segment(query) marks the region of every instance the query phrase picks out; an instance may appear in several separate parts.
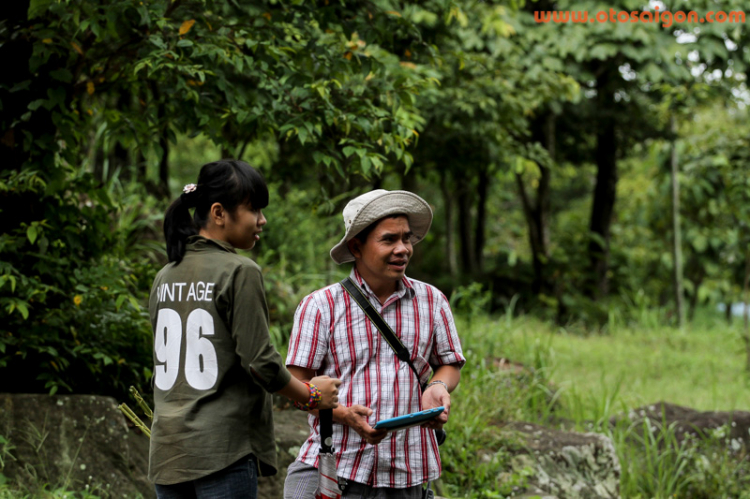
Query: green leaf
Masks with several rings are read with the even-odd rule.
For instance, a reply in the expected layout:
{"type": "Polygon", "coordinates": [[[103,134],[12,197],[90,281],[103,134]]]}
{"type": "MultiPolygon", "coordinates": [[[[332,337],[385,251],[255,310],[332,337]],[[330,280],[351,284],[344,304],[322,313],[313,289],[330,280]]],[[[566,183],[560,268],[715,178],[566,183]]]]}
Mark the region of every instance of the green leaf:
{"type": "Polygon", "coordinates": [[[70,83],[73,77],[72,73],[66,68],[61,68],[50,72],[50,76],[54,79],[66,83],[70,83]]]}
{"type": "Polygon", "coordinates": [[[53,2],[52,0],[31,0],[29,6],[27,14],[27,19],[30,20],[35,18],[43,14],[53,2]]]}
{"type": "Polygon", "coordinates": [[[26,303],[21,301],[16,301],[15,303],[16,307],[20,312],[24,320],[27,319],[29,315],[28,308],[26,303]]]}
{"type": "Polygon", "coordinates": [[[31,244],[34,244],[38,236],[38,226],[36,225],[30,225],[27,230],[27,237],[31,244]]]}
{"type": "Polygon", "coordinates": [[[41,106],[47,102],[47,100],[43,99],[37,99],[28,104],[28,109],[32,110],[30,111],[35,111],[41,106]]]}
{"type": "Polygon", "coordinates": [[[367,177],[369,174],[371,168],[371,164],[370,159],[366,156],[365,156],[361,158],[361,166],[363,174],[367,177]]]}
{"type": "Polygon", "coordinates": [[[135,297],[133,296],[128,296],[128,299],[130,303],[136,310],[140,311],[141,307],[139,303],[135,297]]]}
{"type": "Polygon", "coordinates": [[[304,145],[306,141],[308,136],[308,132],[306,128],[305,127],[301,127],[296,131],[298,131],[298,135],[301,143],[302,144],[304,145]]]}
{"type": "Polygon", "coordinates": [[[118,309],[119,310],[126,299],[128,299],[128,295],[124,294],[122,294],[117,297],[115,305],[116,305],[116,309],[118,309]]]}

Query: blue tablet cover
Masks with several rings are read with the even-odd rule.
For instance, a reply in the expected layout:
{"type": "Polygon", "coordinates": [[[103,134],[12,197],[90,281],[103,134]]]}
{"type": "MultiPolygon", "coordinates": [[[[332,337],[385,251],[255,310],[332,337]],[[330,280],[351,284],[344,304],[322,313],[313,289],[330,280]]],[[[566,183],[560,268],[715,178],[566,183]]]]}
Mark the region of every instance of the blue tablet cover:
{"type": "Polygon", "coordinates": [[[389,419],[379,421],[372,427],[375,429],[383,429],[392,430],[403,429],[422,424],[438,416],[444,411],[444,407],[440,406],[435,408],[389,419]]]}

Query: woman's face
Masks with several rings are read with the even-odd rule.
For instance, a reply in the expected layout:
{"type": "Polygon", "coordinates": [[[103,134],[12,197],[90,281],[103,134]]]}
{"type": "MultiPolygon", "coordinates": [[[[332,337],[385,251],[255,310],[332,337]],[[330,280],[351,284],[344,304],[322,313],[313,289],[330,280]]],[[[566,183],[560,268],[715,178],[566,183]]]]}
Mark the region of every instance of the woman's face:
{"type": "Polygon", "coordinates": [[[260,238],[260,234],[267,221],[261,209],[253,209],[250,203],[238,205],[235,211],[228,216],[225,223],[224,232],[224,239],[234,247],[239,249],[248,250],[253,248],[255,244],[260,238]]]}

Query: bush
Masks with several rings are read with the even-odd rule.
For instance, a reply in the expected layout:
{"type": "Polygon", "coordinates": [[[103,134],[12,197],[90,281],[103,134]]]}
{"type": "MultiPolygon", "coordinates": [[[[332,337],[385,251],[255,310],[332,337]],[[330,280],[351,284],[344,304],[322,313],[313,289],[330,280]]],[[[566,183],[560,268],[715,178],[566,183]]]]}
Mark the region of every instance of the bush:
{"type": "Polygon", "coordinates": [[[122,188],[116,184],[98,186],[89,175],[66,168],[65,180],[56,185],[30,170],[7,173],[0,178],[4,214],[21,204],[29,209],[15,224],[5,217],[6,229],[0,237],[0,300],[2,327],[0,331],[0,367],[7,373],[0,378],[0,392],[66,392],[94,393],[124,396],[130,385],[144,386],[150,378],[150,326],[143,307],[155,269],[139,244],[149,223],[137,224],[153,208],[138,199],[149,199],[134,192],[125,192],[121,206],[113,203],[113,194],[122,188]]]}

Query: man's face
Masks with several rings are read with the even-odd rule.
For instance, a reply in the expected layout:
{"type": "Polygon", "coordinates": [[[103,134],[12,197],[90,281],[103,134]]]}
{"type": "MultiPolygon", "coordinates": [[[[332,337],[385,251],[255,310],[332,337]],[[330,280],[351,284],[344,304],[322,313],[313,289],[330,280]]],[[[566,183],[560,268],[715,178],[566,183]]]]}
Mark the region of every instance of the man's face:
{"type": "Polygon", "coordinates": [[[401,216],[394,218],[386,218],[380,221],[367,237],[365,243],[355,240],[350,249],[357,259],[357,269],[366,280],[373,279],[380,281],[398,281],[403,277],[413,250],[411,241],[412,233],[406,216],[401,216]]]}

